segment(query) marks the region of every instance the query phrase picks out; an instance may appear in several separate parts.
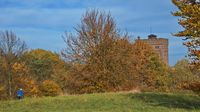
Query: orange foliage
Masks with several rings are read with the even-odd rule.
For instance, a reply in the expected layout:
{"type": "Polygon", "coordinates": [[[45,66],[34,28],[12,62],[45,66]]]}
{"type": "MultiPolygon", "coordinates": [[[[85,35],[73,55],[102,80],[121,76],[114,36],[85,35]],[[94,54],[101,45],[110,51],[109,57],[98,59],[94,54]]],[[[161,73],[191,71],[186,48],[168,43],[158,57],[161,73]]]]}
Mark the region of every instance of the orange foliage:
{"type": "Polygon", "coordinates": [[[178,87],[181,89],[191,90],[196,93],[200,95],[200,82],[199,81],[195,81],[195,82],[190,83],[192,82],[184,82],[180,83],[178,87]]]}
{"type": "Polygon", "coordinates": [[[137,41],[133,44],[128,40],[129,36],[127,34],[123,35],[120,34],[117,29],[114,21],[110,14],[106,14],[95,10],[89,11],[84,15],[80,25],[76,28],[77,34],[76,36],[70,35],[66,35],[65,41],[67,45],[67,47],[62,53],[66,60],[72,61],[74,65],[68,74],[68,78],[67,82],[68,84],[69,92],[74,93],[87,93],[102,92],[113,91],[130,90],[140,85],[137,83],[143,84],[144,81],[146,85],[155,85],[156,81],[156,75],[160,75],[161,72],[154,72],[157,71],[162,71],[162,65],[155,54],[152,48],[147,44],[142,41],[137,41]]]}
{"type": "Polygon", "coordinates": [[[28,73],[28,69],[25,64],[26,63],[19,63],[17,62],[12,65],[12,69],[15,75],[16,74],[27,74],[28,73]]]}
{"type": "Polygon", "coordinates": [[[25,96],[29,96],[34,97],[40,96],[40,94],[41,94],[39,89],[38,86],[38,85],[35,80],[32,79],[27,77],[20,77],[22,78],[18,78],[18,80],[16,82],[16,90],[14,91],[16,91],[20,88],[22,88],[24,91],[25,96]]]}
{"type": "Polygon", "coordinates": [[[200,95],[200,82],[196,82],[189,84],[189,86],[185,89],[189,89],[200,95]]]}
{"type": "Polygon", "coordinates": [[[200,6],[198,2],[197,4],[197,0],[172,0],[173,3],[178,7],[178,11],[174,12],[173,15],[179,17],[178,21],[179,25],[183,27],[183,30],[176,33],[175,36],[182,37],[184,41],[185,40],[184,44],[187,48],[188,47],[189,54],[188,55],[190,59],[194,62],[194,64],[199,66],[200,64],[200,43],[199,39],[200,35],[200,26],[199,22],[200,12],[200,6]]]}

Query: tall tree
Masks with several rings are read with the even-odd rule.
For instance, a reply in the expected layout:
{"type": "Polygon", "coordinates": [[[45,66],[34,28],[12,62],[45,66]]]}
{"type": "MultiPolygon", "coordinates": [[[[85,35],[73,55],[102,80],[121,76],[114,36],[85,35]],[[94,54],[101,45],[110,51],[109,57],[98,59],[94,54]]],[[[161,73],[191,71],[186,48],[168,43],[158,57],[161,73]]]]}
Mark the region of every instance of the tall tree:
{"type": "Polygon", "coordinates": [[[0,56],[3,61],[3,63],[1,63],[4,68],[0,70],[2,74],[4,71],[5,75],[7,84],[7,91],[10,98],[11,98],[13,93],[12,82],[13,78],[12,80],[13,75],[12,72],[12,67],[13,65],[24,52],[27,48],[25,42],[21,40],[11,31],[7,31],[3,32],[0,32],[0,56]]]}
{"type": "Polygon", "coordinates": [[[67,59],[71,61],[82,62],[86,62],[88,58],[89,57],[93,54],[92,53],[96,46],[107,40],[109,40],[113,41],[119,38],[119,36],[116,28],[116,24],[110,14],[105,15],[107,14],[97,11],[98,10],[94,10],[90,11],[87,11],[85,15],[83,17],[81,21],[81,25],[80,23],[75,29],[77,33],[77,36],[70,34],[66,33],[65,37],[64,35],[64,40],[67,46],[67,48],[62,51],[62,55],[67,59]]]}
{"type": "Polygon", "coordinates": [[[125,82],[128,82],[128,80],[132,80],[132,84],[134,82],[133,79],[134,69],[131,67],[133,63],[131,62],[132,54],[132,46],[127,39],[129,35],[121,35],[116,28],[116,24],[110,14],[103,13],[96,10],[87,11],[81,20],[81,24],[76,27],[76,35],[70,35],[66,34],[64,38],[67,46],[68,47],[61,52],[67,61],[73,61],[74,67],[70,73],[69,77],[69,82],[72,90],[76,90],[74,92],[80,93],[84,93],[112,91],[122,89],[122,86],[129,85],[125,82]]]}
{"type": "Polygon", "coordinates": [[[200,65],[200,5],[198,1],[196,0],[172,0],[173,3],[178,7],[178,11],[174,12],[173,15],[176,16],[180,17],[179,21],[178,19],[180,25],[183,27],[183,31],[180,31],[174,35],[180,37],[182,37],[184,41],[185,39],[184,45],[188,47],[189,55],[189,56],[194,64],[199,65],[200,65]]]}
{"type": "Polygon", "coordinates": [[[66,61],[72,61],[74,66],[68,73],[68,85],[70,92],[75,93],[84,93],[103,92],[110,91],[129,90],[134,88],[137,84],[139,75],[139,70],[144,71],[146,67],[140,67],[145,65],[150,62],[152,55],[156,55],[151,48],[147,45],[141,46],[138,44],[134,44],[130,42],[128,38],[129,38],[128,34],[121,34],[117,29],[116,24],[110,14],[103,13],[95,10],[87,11],[81,20],[81,24],[76,27],[76,35],[69,34],[65,34],[64,38],[67,48],[62,51],[62,55],[65,57],[66,61]]]}

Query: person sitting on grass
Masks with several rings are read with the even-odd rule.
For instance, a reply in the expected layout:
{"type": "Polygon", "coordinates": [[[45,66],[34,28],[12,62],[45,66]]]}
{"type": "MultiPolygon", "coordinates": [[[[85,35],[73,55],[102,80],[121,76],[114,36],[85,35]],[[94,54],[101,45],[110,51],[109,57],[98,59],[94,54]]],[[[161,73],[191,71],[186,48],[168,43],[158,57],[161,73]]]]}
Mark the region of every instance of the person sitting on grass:
{"type": "Polygon", "coordinates": [[[23,89],[21,87],[17,92],[17,97],[18,99],[22,99],[24,95],[23,89]]]}

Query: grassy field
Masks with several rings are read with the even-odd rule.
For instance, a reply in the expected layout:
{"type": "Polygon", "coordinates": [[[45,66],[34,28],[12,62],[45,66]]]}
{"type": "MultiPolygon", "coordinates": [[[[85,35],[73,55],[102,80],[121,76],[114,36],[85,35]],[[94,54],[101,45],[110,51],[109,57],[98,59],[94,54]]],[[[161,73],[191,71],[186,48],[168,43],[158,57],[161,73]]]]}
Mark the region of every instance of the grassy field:
{"type": "Polygon", "coordinates": [[[57,97],[32,98],[27,98],[20,101],[19,100],[7,101],[1,101],[0,104],[0,112],[200,112],[200,97],[196,95],[178,94],[174,94],[152,93],[140,93],[136,94],[128,93],[107,93],[103,94],[99,94],[79,95],[61,96],[57,97]]]}

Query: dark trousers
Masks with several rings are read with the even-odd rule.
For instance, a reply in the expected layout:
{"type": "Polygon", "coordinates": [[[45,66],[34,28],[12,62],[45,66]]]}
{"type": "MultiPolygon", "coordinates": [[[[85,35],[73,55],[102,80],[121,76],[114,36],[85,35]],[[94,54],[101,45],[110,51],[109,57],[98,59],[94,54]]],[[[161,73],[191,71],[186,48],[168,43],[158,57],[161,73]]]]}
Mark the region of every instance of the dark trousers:
{"type": "Polygon", "coordinates": [[[17,96],[18,99],[22,99],[24,97],[20,96],[17,96]]]}

